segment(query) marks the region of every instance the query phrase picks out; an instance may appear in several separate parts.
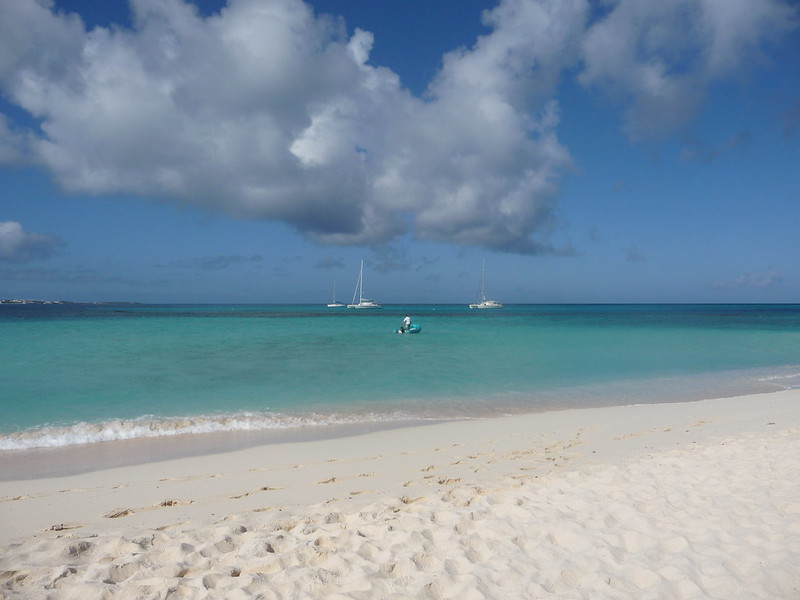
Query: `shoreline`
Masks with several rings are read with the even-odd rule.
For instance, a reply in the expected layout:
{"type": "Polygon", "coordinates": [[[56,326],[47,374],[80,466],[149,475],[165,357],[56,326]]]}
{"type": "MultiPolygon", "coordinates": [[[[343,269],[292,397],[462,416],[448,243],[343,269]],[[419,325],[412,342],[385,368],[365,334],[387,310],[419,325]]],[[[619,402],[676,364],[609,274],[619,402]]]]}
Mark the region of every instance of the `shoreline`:
{"type": "Polygon", "coordinates": [[[54,478],[74,476],[93,472],[187,459],[246,451],[254,448],[339,439],[393,429],[403,429],[409,427],[421,427],[446,421],[441,419],[421,420],[416,421],[370,422],[256,431],[230,431],[168,435],[77,444],[63,447],[51,447],[0,451],[0,482],[54,478]]]}
{"type": "Polygon", "coordinates": [[[164,460],[66,476],[0,482],[3,525],[0,530],[0,589],[14,598],[48,585],[95,594],[105,588],[125,598],[173,588],[198,599],[212,592],[250,594],[269,589],[316,597],[481,598],[571,593],[577,597],[722,597],[762,586],[771,598],[795,597],[800,587],[800,482],[800,389],[740,397],[690,402],[589,408],[441,423],[368,432],[350,436],[258,446],[228,452],[164,460]],[[515,563],[539,574],[535,582],[511,569],[515,563]],[[505,528],[512,538],[490,540],[505,528]]]}
{"type": "Polygon", "coordinates": [[[332,410],[328,412],[199,415],[180,417],[145,417],[30,429],[5,434],[7,443],[15,437],[20,444],[42,437],[48,445],[0,449],[0,481],[53,477],[153,462],[231,452],[266,445],[332,439],[383,431],[465,420],[487,420],[506,417],[523,417],[561,411],[625,406],[639,404],[669,404],[775,393],[797,389],[781,383],[783,379],[799,379],[794,369],[789,375],[764,377],[765,368],[683,376],[678,378],[660,377],[638,381],[579,385],[562,389],[538,391],[536,404],[519,403],[514,396],[493,398],[490,404],[482,406],[476,401],[449,409],[423,410],[400,405],[381,407],[382,411],[364,412],[361,406],[352,412],[332,410]],[[121,426],[141,431],[127,432],[131,437],[114,438],[121,426]],[[69,441],[69,437],[77,440],[97,438],[87,442],[69,441]]]}

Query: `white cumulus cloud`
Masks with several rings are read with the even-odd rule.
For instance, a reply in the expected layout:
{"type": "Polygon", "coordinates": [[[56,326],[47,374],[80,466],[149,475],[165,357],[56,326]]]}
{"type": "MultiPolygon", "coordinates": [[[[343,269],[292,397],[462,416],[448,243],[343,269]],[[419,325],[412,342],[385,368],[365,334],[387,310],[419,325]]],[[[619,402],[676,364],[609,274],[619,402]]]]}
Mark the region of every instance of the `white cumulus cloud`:
{"type": "Polygon", "coordinates": [[[468,47],[444,55],[441,69],[422,98],[412,95],[392,70],[369,63],[374,34],[358,29],[349,36],[343,20],[317,14],[301,0],[232,0],[217,14],[205,17],[184,0],[130,0],[134,26],[86,30],[79,17],[56,12],[47,0],[0,1],[0,90],[6,99],[32,115],[38,127],[26,129],[0,117],[0,161],[19,161],[23,155],[48,169],[66,190],[100,194],[121,192],[218,211],[239,218],[283,221],[320,243],[365,244],[386,241],[408,232],[419,238],[525,253],[570,251],[550,242],[560,179],[573,168],[570,153],[557,136],[563,113],[558,101],[559,80],[577,73],[589,90],[599,88],[625,102],[632,138],[663,134],[686,123],[697,110],[711,81],[729,76],[760,53],[764,40],[787,29],[793,13],[781,0],[666,0],[656,3],[639,0],[610,1],[600,17],[587,0],[504,0],[483,15],[490,32],[468,47]]]}
{"type": "Polygon", "coordinates": [[[634,139],[648,139],[664,137],[687,125],[698,112],[712,84],[719,81],[733,79],[763,63],[766,58],[764,47],[798,26],[798,10],[789,2],[777,0],[614,0],[608,15],[590,26],[584,40],[584,67],[579,80],[587,86],[597,87],[625,104],[627,133],[634,139]]]}
{"type": "Polygon", "coordinates": [[[39,234],[25,231],[22,225],[15,221],[2,221],[0,225],[0,261],[15,263],[26,263],[38,259],[46,259],[53,255],[58,248],[64,245],[63,240],[53,234],[39,234]]]}

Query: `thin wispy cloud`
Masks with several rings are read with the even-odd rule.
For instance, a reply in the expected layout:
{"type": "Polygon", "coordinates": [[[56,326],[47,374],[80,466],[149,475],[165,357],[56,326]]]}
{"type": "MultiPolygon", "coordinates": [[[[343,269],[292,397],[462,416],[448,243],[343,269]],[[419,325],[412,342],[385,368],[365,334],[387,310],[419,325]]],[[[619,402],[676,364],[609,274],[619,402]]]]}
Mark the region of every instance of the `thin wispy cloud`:
{"type": "Polygon", "coordinates": [[[173,268],[197,270],[223,270],[235,266],[252,263],[259,263],[263,261],[263,256],[257,254],[248,256],[236,255],[223,255],[202,257],[198,257],[184,261],[178,261],[168,264],[155,265],[159,268],[173,268]]]}
{"type": "Polygon", "coordinates": [[[326,256],[318,261],[315,265],[316,268],[325,269],[339,269],[345,267],[344,263],[341,259],[330,256],[326,256]]]}
{"type": "Polygon", "coordinates": [[[643,262],[646,258],[639,248],[635,245],[631,245],[623,249],[623,253],[625,257],[626,261],[633,263],[643,262]]]}
{"type": "Polygon", "coordinates": [[[25,268],[0,269],[0,279],[17,282],[39,282],[86,285],[91,284],[119,284],[134,287],[145,285],[145,282],[123,277],[105,274],[94,269],[80,268],[70,269],[35,267],[23,267],[25,268]]]}
{"type": "Polygon", "coordinates": [[[783,121],[783,133],[786,138],[795,138],[800,132],[800,97],[798,97],[789,108],[785,110],[781,116],[783,121]]]}
{"type": "Polygon", "coordinates": [[[726,153],[739,148],[744,147],[751,143],[752,139],[752,135],[748,132],[740,132],[718,146],[712,146],[695,141],[684,147],[681,153],[683,159],[690,162],[697,161],[705,163],[710,163],[715,161],[726,153]]]}
{"type": "Polygon", "coordinates": [[[483,15],[490,32],[470,46],[449,52],[423,98],[413,95],[394,72],[371,61],[374,34],[357,28],[351,35],[342,20],[315,14],[300,0],[232,0],[217,14],[205,17],[183,0],[131,1],[133,28],[86,28],[77,16],[54,12],[47,3],[23,0],[0,3],[0,92],[37,122],[29,130],[0,119],[0,162],[33,162],[46,167],[66,190],[100,195],[124,193],[215,211],[238,218],[281,221],[319,243],[345,245],[382,244],[404,236],[519,253],[575,254],[552,241],[561,179],[574,171],[572,155],[558,135],[564,113],[557,99],[561,80],[576,76],[585,90],[616,101],[625,113],[625,129],[633,140],[659,139],[680,130],[695,118],[713,84],[735,79],[764,61],[764,47],[797,26],[797,8],[782,0],[723,3],[711,0],[620,0],[597,13],[588,0],[505,0],[483,15]]]}
{"type": "Polygon", "coordinates": [[[237,255],[224,255],[226,256],[203,257],[192,260],[192,264],[197,267],[204,270],[217,270],[226,269],[232,266],[250,263],[260,263],[264,258],[260,255],[243,256],[237,255]]]}
{"type": "Polygon", "coordinates": [[[714,283],[714,287],[720,289],[762,289],[771,288],[782,283],[785,278],[784,274],[776,271],[761,273],[753,273],[751,272],[745,273],[731,280],[718,280],[714,283]]]}

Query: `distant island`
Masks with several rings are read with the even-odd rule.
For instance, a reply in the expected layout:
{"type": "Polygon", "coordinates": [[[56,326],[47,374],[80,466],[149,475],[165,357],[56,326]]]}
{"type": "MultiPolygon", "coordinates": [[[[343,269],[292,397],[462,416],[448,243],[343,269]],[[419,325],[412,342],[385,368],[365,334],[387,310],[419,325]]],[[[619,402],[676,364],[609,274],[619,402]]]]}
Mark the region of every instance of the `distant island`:
{"type": "Polygon", "coordinates": [[[61,300],[49,300],[27,299],[0,299],[0,304],[26,305],[30,304],[41,305],[116,305],[118,304],[125,305],[141,304],[136,302],[80,302],[61,300]]]}
{"type": "Polygon", "coordinates": [[[24,299],[0,299],[0,304],[73,304],[70,302],[59,300],[46,300],[24,299]]]}

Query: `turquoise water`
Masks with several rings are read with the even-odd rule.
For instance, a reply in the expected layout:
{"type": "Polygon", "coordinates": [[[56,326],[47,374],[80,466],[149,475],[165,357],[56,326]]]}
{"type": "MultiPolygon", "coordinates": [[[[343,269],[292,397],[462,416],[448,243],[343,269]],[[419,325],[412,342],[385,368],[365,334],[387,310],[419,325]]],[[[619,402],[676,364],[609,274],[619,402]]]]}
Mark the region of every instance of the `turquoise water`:
{"type": "Polygon", "coordinates": [[[0,450],[63,446],[110,440],[204,432],[305,429],[337,424],[394,423],[537,411],[555,408],[685,400],[726,396],[800,386],[800,305],[686,305],[510,306],[498,311],[475,311],[463,306],[392,306],[375,312],[308,306],[0,305],[0,450]],[[393,334],[406,312],[423,328],[419,335],[393,334]]]}

